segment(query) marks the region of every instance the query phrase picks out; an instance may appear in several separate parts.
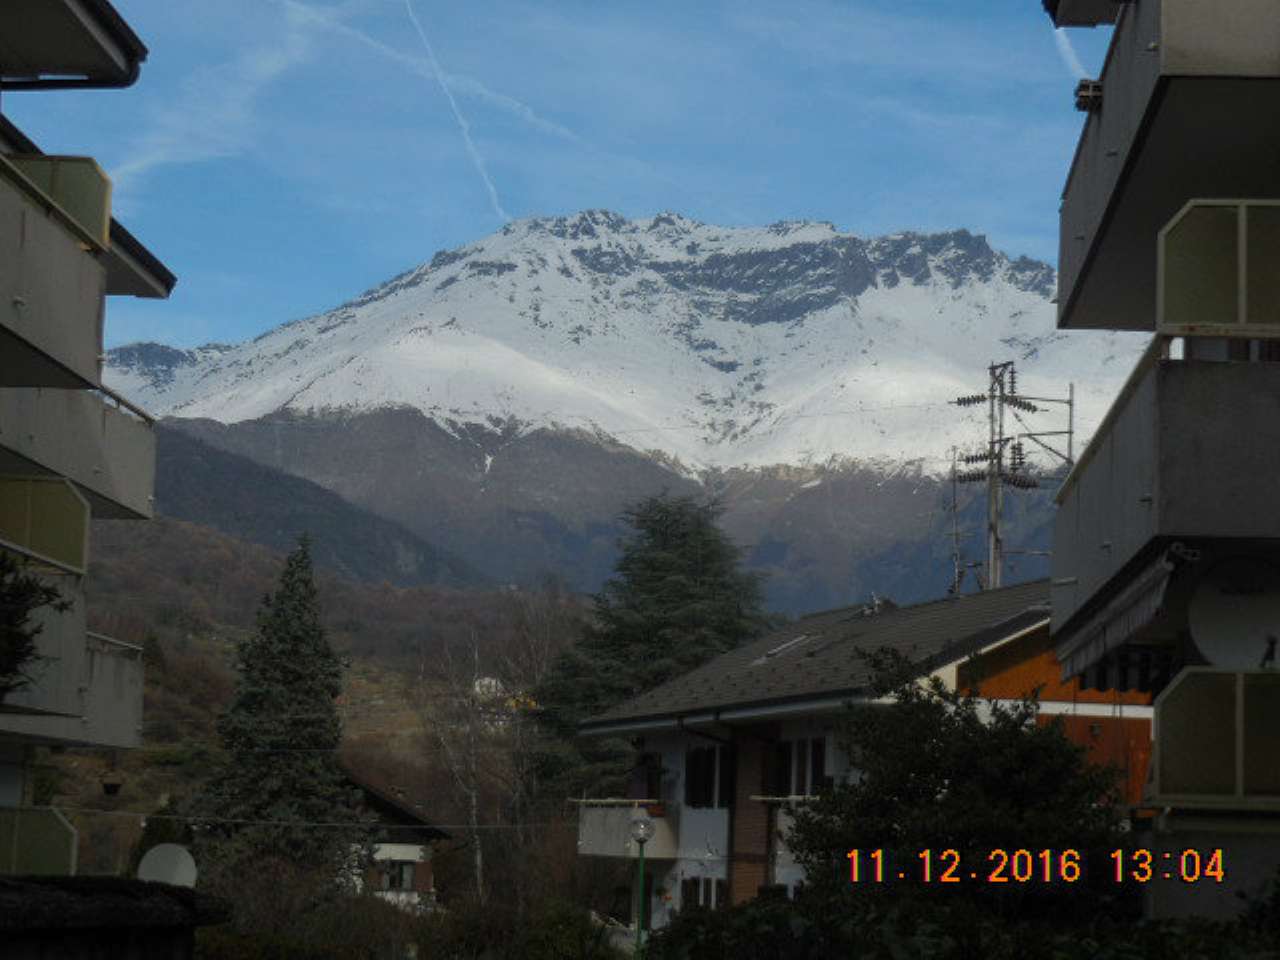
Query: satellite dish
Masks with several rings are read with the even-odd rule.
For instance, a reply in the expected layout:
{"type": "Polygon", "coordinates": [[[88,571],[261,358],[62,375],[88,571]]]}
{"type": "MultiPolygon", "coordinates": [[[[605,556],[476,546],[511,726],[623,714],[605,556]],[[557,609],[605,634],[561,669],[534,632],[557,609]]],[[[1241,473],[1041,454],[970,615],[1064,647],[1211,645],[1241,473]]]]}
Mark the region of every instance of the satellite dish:
{"type": "Polygon", "coordinates": [[[1188,608],[1188,623],[1194,645],[1211,665],[1229,670],[1252,670],[1276,665],[1276,648],[1280,638],[1280,568],[1254,558],[1238,558],[1225,561],[1209,570],[1194,589],[1188,608]]]}
{"type": "Polygon", "coordinates": [[[163,843],[152,847],[142,858],[137,869],[137,877],[142,880],[160,882],[187,887],[194,887],[197,877],[197,869],[194,860],[185,847],[171,843],[163,843]]]}

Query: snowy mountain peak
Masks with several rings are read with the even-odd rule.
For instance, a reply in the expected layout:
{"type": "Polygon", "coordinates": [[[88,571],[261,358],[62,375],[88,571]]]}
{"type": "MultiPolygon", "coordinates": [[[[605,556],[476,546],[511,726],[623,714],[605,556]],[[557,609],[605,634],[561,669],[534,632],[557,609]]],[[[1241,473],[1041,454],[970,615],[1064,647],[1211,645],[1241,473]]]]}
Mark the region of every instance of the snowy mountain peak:
{"type": "Polygon", "coordinates": [[[286,324],[237,346],[211,345],[187,352],[152,344],[117,348],[109,353],[108,382],[160,414],[237,422],[285,410],[321,414],[397,406],[413,407],[452,431],[489,423],[582,430],[677,460],[690,469],[869,458],[908,459],[937,456],[972,431],[947,399],[982,388],[988,361],[1018,358],[1026,388],[1064,393],[1067,380],[1076,380],[1084,425],[1099,417],[1140,344],[1116,334],[1068,337],[1054,330],[1051,267],[1024,257],[1012,260],[969,231],[860,238],[822,222],[790,221],[757,228],[707,225],[671,212],[636,221],[602,209],[572,215],[518,220],[474,244],[443,252],[327,313],[286,324]]]}

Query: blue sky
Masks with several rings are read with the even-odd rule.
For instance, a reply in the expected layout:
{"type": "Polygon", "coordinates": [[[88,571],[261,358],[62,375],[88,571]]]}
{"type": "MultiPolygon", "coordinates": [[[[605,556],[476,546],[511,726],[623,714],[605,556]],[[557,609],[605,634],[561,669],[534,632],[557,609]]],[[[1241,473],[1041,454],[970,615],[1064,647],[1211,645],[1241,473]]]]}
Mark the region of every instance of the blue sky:
{"type": "Polygon", "coordinates": [[[1108,33],[1075,30],[1067,52],[1036,0],[900,0],[679,2],[358,0],[116,0],[116,5],[152,50],[139,82],[128,90],[6,94],[3,110],[48,152],[95,155],[114,178],[116,215],[179,275],[179,285],[167,303],[113,298],[108,309],[108,345],[149,338],[177,345],[245,339],[287,320],[325,310],[444,249],[479,239],[513,218],[601,207],[640,217],[670,209],[713,224],[762,224],[784,219],[821,219],[860,234],[967,227],[1009,253],[1055,258],[1058,199],[1082,120],[1071,102],[1077,70],[1098,71],[1108,33]]]}

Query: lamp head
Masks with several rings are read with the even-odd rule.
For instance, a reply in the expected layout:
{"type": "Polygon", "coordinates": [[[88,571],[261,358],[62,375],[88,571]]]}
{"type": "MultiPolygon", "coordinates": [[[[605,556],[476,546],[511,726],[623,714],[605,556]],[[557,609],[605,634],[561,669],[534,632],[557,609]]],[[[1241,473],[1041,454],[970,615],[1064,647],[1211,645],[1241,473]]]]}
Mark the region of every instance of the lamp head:
{"type": "Polygon", "coordinates": [[[653,837],[655,830],[653,820],[641,810],[630,822],[630,830],[631,838],[637,843],[643,845],[653,837]]]}

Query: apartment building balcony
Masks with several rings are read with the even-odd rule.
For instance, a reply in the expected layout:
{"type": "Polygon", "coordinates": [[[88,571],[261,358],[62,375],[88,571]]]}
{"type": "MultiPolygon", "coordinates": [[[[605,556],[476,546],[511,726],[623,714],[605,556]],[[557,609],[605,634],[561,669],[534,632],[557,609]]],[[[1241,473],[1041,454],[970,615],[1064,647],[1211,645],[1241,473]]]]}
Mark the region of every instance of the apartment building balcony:
{"type": "MultiPolygon", "coordinates": [[[[638,858],[640,846],[631,838],[631,821],[638,811],[648,811],[654,827],[653,837],[644,844],[644,855],[647,859],[660,860],[676,859],[680,855],[679,832],[673,818],[666,815],[667,808],[663,806],[638,804],[632,800],[587,800],[579,802],[578,851],[579,855],[630,858],[638,858]]],[[[728,832],[726,815],[724,837],[727,842],[728,832]]]]}
{"type": "Polygon", "coordinates": [[[1101,94],[1081,98],[1079,105],[1089,111],[1062,198],[1059,267],[1059,327],[1066,328],[1153,330],[1157,287],[1154,236],[1190,198],[1280,197],[1280,179],[1275,176],[1275,144],[1280,138],[1280,7],[1271,0],[1147,0],[1117,4],[1094,0],[1053,0],[1047,5],[1059,25],[1117,22],[1101,78],[1101,94]]]}
{"type": "Polygon", "coordinates": [[[1261,557],[1280,551],[1280,511],[1276,510],[1275,458],[1280,446],[1280,363],[1170,358],[1163,353],[1167,342],[1158,338],[1138,365],[1093,440],[1057,495],[1052,566],[1052,632],[1065,675],[1078,675],[1103,658],[1138,640],[1172,650],[1187,621],[1187,594],[1201,574],[1220,559],[1239,554],[1261,557]]]}
{"type": "Polygon", "coordinates": [[[103,254],[109,246],[108,233],[110,184],[92,160],[59,158],[56,168],[50,158],[0,155],[0,262],[6,265],[0,272],[0,384],[7,386],[43,386],[81,389],[100,385],[103,313],[103,301],[107,287],[103,254]]]}
{"type": "MultiPolygon", "coordinates": [[[[1057,495],[1052,568],[1052,633],[1066,676],[1077,675],[1110,658],[1109,669],[1130,673],[1099,684],[1157,689],[1173,668],[1203,661],[1179,639],[1191,632],[1191,598],[1231,561],[1252,568],[1248,589],[1254,597],[1280,588],[1280,573],[1271,586],[1264,571],[1280,556],[1280,512],[1275,509],[1274,478],[1280,439],[1280,276],[1272,267],[1280,253],[1280,202],[1197,200],[1186,205],[1158,234],[1156,335],[1057,495]]],[[[1240,667],[1257,665],[1266,649],[1256,649],[1242,659],[1240,667]]]]}
{"type": "Polygon", "coordinates": [[[0,807],[0,875],[33,876],[75,876],[77,865],[78,833],[65,817],[53,807],[32,807],[12,808],[0,807]]]}
{"type": "Polygon", "coordinates": [[[155,443],[153,420],[144,412],[109,390],[70,390],[64,389],[0,387],[0,476],[53,476],[69,478],[90,503],[95,518],[150,518],[153,514],[155,443]]]}
{"type": "Polygon", "coordinates": [[[19,481],[0,481],[0,549],[25,558],[41,579],[58,589],[66,609],[40,608],[32,618],[42,628],[37,637],[37,659],[29,669],[30,685],[8,695],[0,705],[0,738],[81,746],[131,747],[140,745],[143,698],[142,648],[88,630],[83,585],[88,508],[81,500],[81,511],[64,510],[56,522],[26,526],[30,536],[23,538],[24,521],[32,516],[55,517],[52,507],[75,506],[76,492],[63,481],[30,482],[38,491],[27,498],[43,503],[43,512],[25,514],[11,509],[22,497],[19,481]],[[58,499],[60,483],[64,499],[58,499]]]}

